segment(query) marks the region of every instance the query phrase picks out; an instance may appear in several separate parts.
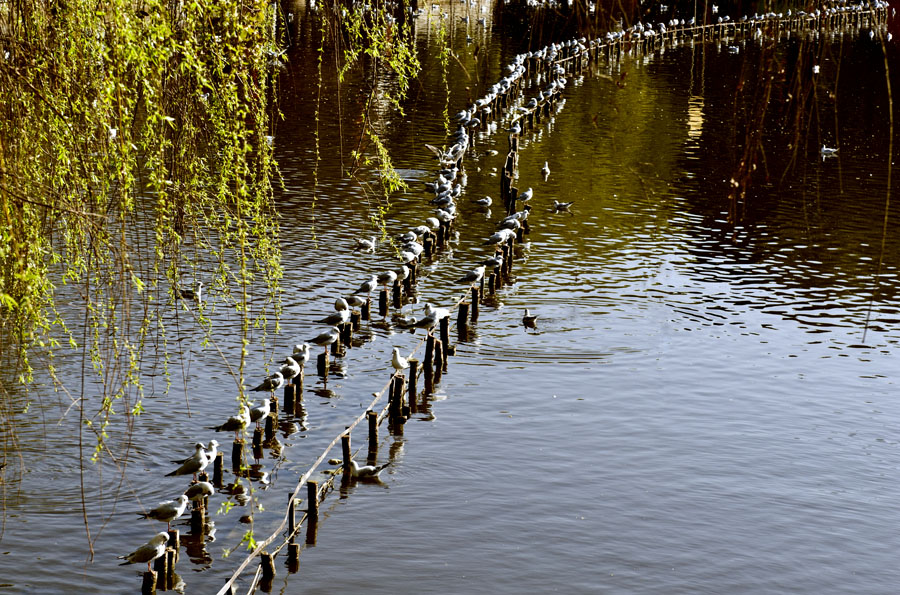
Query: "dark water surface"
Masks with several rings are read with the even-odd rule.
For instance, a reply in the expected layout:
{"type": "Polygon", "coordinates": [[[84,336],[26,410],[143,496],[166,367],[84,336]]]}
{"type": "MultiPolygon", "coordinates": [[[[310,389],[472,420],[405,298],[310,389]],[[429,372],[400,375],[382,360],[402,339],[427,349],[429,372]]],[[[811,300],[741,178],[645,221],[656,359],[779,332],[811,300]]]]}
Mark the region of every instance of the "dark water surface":
{"type": "MultiPolygon", "coordinates": [[[[316,546],[303,549],[299,574],[290,575],[278,557],[275,593],[517,593],[528,592],[599,593],[895,593],[900,579],[895,553],[900,549],[897,354],[900,319],[896,199],[881,249],[887,172],[887,105],[880,47],[864,32],[819,42],[813,55],[822,61],[813,121],[792,170],[781,177],[794,151],[773,127],[767,144],[768,179],[757,177],[746,224],[735,230],[726,224],[728,183],[735,163],[734,84],[759,55],[756,46],[683,46],[572,78],[556,115],[523,138],[517,186],[534,188],[532,230],[514,282],[483,307],[468,341],[459,344],[434,398],[394,437],[383,430],[379,461],[393,460],[379,484],[358,484],[331,493],[322,505],[316,546]],[[537,334],[525,334],[520,319],[526,307],[540,315],[537,334]],[[552,200],[575,201],[570,213],[551,213],[552,200]],[[821,144],[840,147],[836,157],[820,159],[821,144]],[[539,171],[546,160],[552,173],[545,182],[539,171]]],[[[229,453],[230,437],[203,429],[234,413],[234,383],[218,352],[183,310],[169,320],[173,348],[185,350],[187,366],[173,369],[175,386],[169,395],[158,363],[124,476],[110,463],[89,467],[84,480],[96,556],[88,563],[79,487],[77,429],[66,396],[44,395],[16,430],[16,448],[29,466],[4,474],[5,522],[0,548],[0,588],[10,592],[138,592],[142,565],[119,568],[116,560],[163,528],[160,523],[135,520],[134,511],[180,494],[186,479],[163,477],[196,441],[217,437],[229,453]]],[[[285,302],[281,333],[250,352],[250,377],[261,378],[266,359],[317,333],[336,296],[351,292],[371,273],[393,268],[392,250],[384,244],[373,254],[352,254],[353,238],[380,234],[368,221],[377,199],[342,179],[333,99],[323,110],[317,196],[313,205],[315,62],[302,40],[315,25],[303,15],[292,59],[284,73],[276,152],[287,189],[281,193],[285,302]]],[[[270,535],[300,474],[388,380],[391,346],[408,353],[422,337],[373,322],[324,388],[309,366],[303,414],[281,425],[281,449],[260,461],[270,483],[254,483],[265,510],[256,515],[257,538],[270,535]]],[[[391,236],[421,223],[432,211],[420,187],[436,170],[424,143],[445,144],[440,114],[447,104],[436,56],[436,18],[422,16],[417,27],[424,70],[401,115],[391,112],[383,128],[395,163],[412,189],[393,199],[384,221],[391,236]]],[[[497,199],[507,140],[504,132],[481,137],[466,164],[469,182],[460,202],[461,220],[451,248],[423,267],[418,299],[449,307],[462,293],[452,282],[489,252],[481,244],[502,212],[478,210],[470,201],[488,194],[497,199]]],[[[476,97],[520,48],[503,32],[460,23],[456,13],[448,20],[453,47],[470,76],[451,63],[449,113],[464,106],[466,85],[476,97]],[[483,61],[473,62],[474,45],[488,41],[483,61]]],[[[238,507],[217,516],[214,540],[182,553],[178,569],[187,593],[213,593],[244,555],[223,556],[247,530],[238,507]]],[[[238,357],[239,318],[216,305],[212,291],[213,338],[228,359],[238,357]]],[[[341,106],[348,139],[361,105],[350,91],[341,106]]],[[[77,375],[82,360],[74,355],[57,362],[64,375],[77,375]]],[[[233,497],[217,493],[212,510],[233,497]]]]}

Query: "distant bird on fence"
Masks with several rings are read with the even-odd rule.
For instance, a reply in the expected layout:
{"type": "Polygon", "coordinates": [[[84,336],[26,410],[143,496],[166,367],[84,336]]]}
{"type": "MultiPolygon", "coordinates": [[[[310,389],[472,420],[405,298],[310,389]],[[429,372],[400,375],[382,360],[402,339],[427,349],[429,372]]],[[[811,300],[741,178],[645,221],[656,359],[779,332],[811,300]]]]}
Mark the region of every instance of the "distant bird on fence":
{"type": "Polygon", "coordinates": [[[455,281],[460,284],[475,284],[480,282],[484,275],[485,271],[485,265],[481,265],[468,272],[463,276],[455,281]]]}
{"type": "Polygon", "coordinates": [[[210,461],[204,449],[204,445],[199,442],[195,444],[195,451],[192,456],[184,460],[178,468],[165,476],[175,476],[192,474],[196,480],[196,474],[204,470],[208,465],[210,461]]]}
{"type": "Polygon", "coordinates": [[[532,315],[527,307],[525,313],[522,319],[523,326],[525,327],[526,332],[531,329],[537,330],[536,321],[539,315],[532,315]]]}
{"type": "Polygon", "coordinates": [[[356,245],[354,251],[374,252],[376,247],[376,236],[372,236],[371,239],[359,238],[356,239],[356,245]]]}
{"type": "Polygon", "coordinates": [[[382,465],[378,466],[371,465],[359,466],[357,462],[351,458],[350,463],[351,468],[350,471],[352,477],[358,479],[379,479],[379,475],[382,470],[391,464],[390,461],[382,465]]]}
{"type": "Polygon", "coordinates": [[[147,563],[148,571],[152,572],[150,563],[164,554],[169,537],[168,532],[161,532],[157,534],[146,543],[140,546],[133,552],[124,556],[118,556],[118,559],[122,559],[127,560],[119,565],[124,565],[136,563],[147,563]]]}
{"type": "Polygon", "coordinates": [[[399,372],[409,367],[408,360],[400,355],[400,350],[398,347],[394,347],[393,350],[391,363],[396,372],[399,372]]]}
{"type": "Polygon", "coordinates": [[[277,371],[266,377],[261,384],[249,390],[256,392],[264,392],[262,391],[273,392],[284,385],[285,378],[280,371],[277,371]]]}
{"type": "Polygon", "coordinates": [[[230,417],[222,424],[218,426],[214,426],[210,428],[216,431],[231,431],[235,432],[235,437],[237,440],[238,432],[245,428],[250,422],[250,417],[249,408],[244,404],[242,404],[240,414],[230,417]]]}
{"type": "Polygon", "coordinates": [[[260,404],[250,409],[250,421],[256,423],[257,427],[259,427],[259,422],[270,414],[270,399],[263,399],[260,404]]]}
{"type": "Polygon", "coordinates": [[[202,291],[203,285],[202,281],[197,281],[192,284],[192,288],[177,290],[176,295],[181,298],[187,300],[202,302],[202,291]]]}
{"type": "Polygon", "coordinates": [[[170,529],[170,523],[180,517],[184,512],[188,502],[188,497],[184,495],[180,495],[177,499],[161,502],[157,506],[146,513],[137,513],[143,518],[148,518],[167,523],[167,529],[170,529]]]}

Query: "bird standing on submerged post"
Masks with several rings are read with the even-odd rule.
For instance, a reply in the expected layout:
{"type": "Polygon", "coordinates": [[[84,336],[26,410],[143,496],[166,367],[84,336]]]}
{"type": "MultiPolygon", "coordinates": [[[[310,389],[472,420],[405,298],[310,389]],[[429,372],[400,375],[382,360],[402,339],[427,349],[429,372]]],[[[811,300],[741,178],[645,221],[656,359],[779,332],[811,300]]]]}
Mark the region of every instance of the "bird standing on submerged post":
{"type": "Polygon", "coordinates": [[[395,373],[398,373],[405,369],[409,367],[408,360],[400,355],[400,350],[398,347],[394,347],[392,357],[392,366],[395,370],[395,373]]]}

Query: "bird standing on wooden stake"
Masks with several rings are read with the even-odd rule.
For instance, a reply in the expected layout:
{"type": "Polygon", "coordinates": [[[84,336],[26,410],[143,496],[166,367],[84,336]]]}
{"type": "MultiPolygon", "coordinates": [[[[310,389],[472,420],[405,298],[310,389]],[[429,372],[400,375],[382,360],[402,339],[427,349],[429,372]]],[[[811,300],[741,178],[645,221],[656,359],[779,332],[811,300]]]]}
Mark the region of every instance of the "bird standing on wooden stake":
{"type": "Polygon", "coordinates": [[[148,572],[152,572],[150,563],[164,554],[169,537],[168,533],[164,532],[160,532],[147,542],[139,547],[131,553],[124,556],[119,556],[116,558],[127,560],[119,565],[123,565],[147,562],[148,572]]]}
{"type": "Polygon", "coordinates": [[[525,308],[525,313],[522,319],[523,326],[525,327],[526,333],[529,328],[536,330],[536,321],[539,315],[530,315],[529,309],[525,308]]]}
{"type": "Polygon", "coordinates": [[[273,392],[284,385],[285,378],[279,370],[264,379],[262,383],[249,390],[259,392],[264,391],[273,392]]]}
{"type": "Polygon", "coordinates": [[[197,473],[204,470],[211,461],[204,450],[204,445],[199,442],[195,444],[195,451],[193,455],[183,461],[180,467],[165,476],[174,476],[192,474],[195,480],[197,473]]]}
{"type": "Polygon", "coordinates": [[[204,499],[212,495],[215,491],[214,486],[208,482],[198,482],[193,484],[185,491],[184,495],[187,496],[189,500],[193,501],[200,502],[202,509],[204,499]]]}
{"type": "Polygon", "coordinates": [[[188,497],[183,494],[174,500],[161,502],[157,506],[146,513],[138,513],[141,517],[155,520],[167,523],[167,529],[170,529],[170,523],[180,517],[184,512],[188,502],[188,497]]]}
{"type": "Polygon", "coordinates": [[[269,399],[263,399],[260,405],[257,406],[250,409],[250,421],[256,423],[257,427],[259,427],[259,421],[269,415],[271,408],[269,399]]]}
{"type": "Polygon", "coordinates": [[[250,414],[249,409],[245,404],[241,404],[241,411],[239,415],[229,417],[226,422],[218,426],[209,428],[218,431],[234,431],[236,441],[238,437],[238,433],[250,423],[250,414]]]}
{"type": "Polygon", "coordinates": [[[392,366],[397,373],[409,367],[408,360],[400,355],[400,350],[398,347],[394,347],[392,357],[392,366]]]}

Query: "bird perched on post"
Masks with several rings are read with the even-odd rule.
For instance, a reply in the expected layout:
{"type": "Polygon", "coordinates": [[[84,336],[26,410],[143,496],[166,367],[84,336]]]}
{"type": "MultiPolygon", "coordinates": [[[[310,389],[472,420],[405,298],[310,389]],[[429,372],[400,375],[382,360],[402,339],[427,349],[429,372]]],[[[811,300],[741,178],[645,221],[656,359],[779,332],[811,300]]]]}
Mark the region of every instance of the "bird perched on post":
{"type": "Polygon", "coordinates": [[[148,572],[152,572],[150,563],[164,554],[169,537],[167,531],[158,533],[146,543],[142,545],[131,553],[124,556],[119,556],[116,558],[127,560],[121,564],[122,565],[147,562],[148,572]]]}
{"type": "Polygon", "coordinates": [[[250,422],[250,414],[249,409],[245,404],[241,404],[241,410],[238,415],[229,417],[223,424],[209,428],[218,431],[235,431],[235,439],[238,439],[238,433],[246,427],[250,422]]]}
{"type": "Polygon", "coordinates": [[[547,180],[550,174],[550,169],[547,161],[546,160],[541,170],[541,173],[545,181],[547,180]]]}
{"type": "Polygon", "coordinates": [[[460,284],[475,284],[480,282],[484,275],[485,271],[485,265],[481,265],[468,272],[463,276],[455,281],[460,284]]]}
{"type": "Polygon", "coordinates": [[[183,493],[191,501],[201,502],[201,508],[205,498],[212,495],[215,491],[214,486],[208,482],[198,482],[193,484],[183,493]]]}
{"type": "Polygon", "coordinates": [[[273,392],[283,386],[285,379],[280,371],[277,371],[266,377],[261,384],[251,389],[251,391],[262,392],[262,391],[273,392]]]}
{"type": "Polygon", "coordinates": [[[392,357],[392,366],[398,374],[402,370],[409,367],[408,360],[400,355],[400,350],[398,347],[394,347],[392,357]]]}
{"type": "Polygon", "coordinates": [[[146,513],[137,513],[143,518],[148,518],[167,523],[167,530],[170,529],[170,522],[180,517],[185,511],[188,501],[188,497],[182,494],[177,499],[161,502],[157,506],[146,513]]]}
{"type": "Polygon", "coordinates": [[[195,445],[195,451],[192,456],[184,460],[178,468],[165,476],[175,476],[193,474],[194,479],[196,479],[196,474],[204,470],[208,466],[210,459],[205,452],[203,443],[197,442],[195,445]]]}
{"type": "Polygon", "coordinates": [[[536,330],[536,321],[539,315],[530,315],[529,309],[525,308],[525,313],[522,319],[523,325],[526,331],[530,328],[536,330]]]}
{"type": "Polygon", "coordinates": [[[270,400],[268,399],[263,399],[259,405],[250,409],[250,421],[256,423],[257,427],[259,427],[259,421],[269,415],[271,409],[270,400]]]}
{"type": "Polygon", "coordinates": [[[329,345],[340,339],[340,330],[333,326],[332,328],[319,334],[314,338],[307,341],[310,343],[325,347],[326,352],[329,345]]]}

